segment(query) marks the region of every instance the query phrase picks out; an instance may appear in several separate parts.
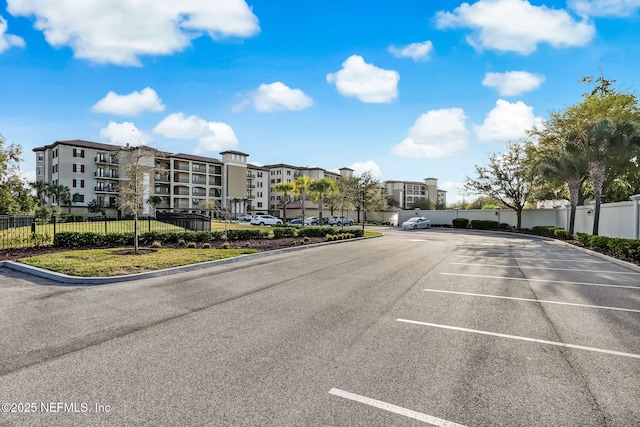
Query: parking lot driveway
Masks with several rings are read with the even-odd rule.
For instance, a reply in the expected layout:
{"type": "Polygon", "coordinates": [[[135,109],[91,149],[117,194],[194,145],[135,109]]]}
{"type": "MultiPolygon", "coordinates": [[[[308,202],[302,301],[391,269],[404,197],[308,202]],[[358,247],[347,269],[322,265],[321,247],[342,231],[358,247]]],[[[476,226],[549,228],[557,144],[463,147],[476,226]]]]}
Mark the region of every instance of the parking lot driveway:
{"type": "Polygon", "coordinates": [[[89,403],[88,413],[63,412],[10,413],[0,415],[0,425],[76,425],[417,426],[631,426],[640,424],[640,278],[637,271],[551,241],[526,236],[439,229],[408,231],[387,228],[384,238],[345,242],[162,278],[84,288],[50,286],[0,270],[0,330],[4,340],[0,352],[0,396],[7,402],[89,403]]]}

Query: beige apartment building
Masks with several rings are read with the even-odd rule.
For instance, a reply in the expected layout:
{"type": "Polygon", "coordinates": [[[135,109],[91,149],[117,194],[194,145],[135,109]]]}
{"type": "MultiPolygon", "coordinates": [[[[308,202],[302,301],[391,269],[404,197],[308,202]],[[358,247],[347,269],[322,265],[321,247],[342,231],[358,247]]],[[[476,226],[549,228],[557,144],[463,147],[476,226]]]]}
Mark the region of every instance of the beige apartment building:
{"type": "MultiPolygon", "coordinates": [[[[278,215],[281,208],[281,194],[272,190],[275,185],[284,182],[293,182],[298,176],[307,176],[311,179],[329,178],[334,180],[353,176],[354,170],[344,167],[337,173],[317,167],[301,167],[285,164],[259,166],[248,163],[249,154],[231,150],[220,152],[220,159],[181,153],[162,152],[149,147],[143,147],[144,155],[139,159],[150,170],[142,176],[145,197],[160,196],[163,201],[154,206],[144,203],[144,213],[153,214],[153,209],[160,211],[188,211],[216,217],[223,211],[230,212],[234,217],[241,214],[272,213],[278,215]]],[[[125,165],[121,161],[127,151],[127,147],[81,140],[65,140],[32,149],[36,155],[36,179],[54,185],[66,185],[71,191],[72,198],[71,213],[88,214],[88,204],[93,200],[104,209],[108,216],[121,216],[118,204],[118,182],[128,179],[125,165]]],[[[427,178],[424,183],[405,181],[385,181],[381,186],[381,191],[393,197],[400,202],[402,208],[409,208],[414,200],[425,197],[439,204],[446,205],[446,192],[437,189],[437,178],[427,178]]],[[[53,196],[48,201],[53,207],[60,203],[53,196]]]]}

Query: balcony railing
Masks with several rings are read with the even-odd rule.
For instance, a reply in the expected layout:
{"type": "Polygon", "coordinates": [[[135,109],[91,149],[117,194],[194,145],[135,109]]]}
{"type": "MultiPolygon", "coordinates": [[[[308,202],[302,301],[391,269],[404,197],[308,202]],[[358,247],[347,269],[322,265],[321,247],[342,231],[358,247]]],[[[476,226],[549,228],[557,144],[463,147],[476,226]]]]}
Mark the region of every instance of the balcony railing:
{"type": "Polygon", "coordinates": [[[118,191],[118,188],[115,186],[96,186],[94,189],[95,192],[115,193],[119,192],[118,191]]]}
{"type": "Polygon", "coordinates": [[[116,159],[109,156],[96,156],[94,159],[95,163],[102,163],[111,164],[115,164],[117,163],[116,159]]]}
{"type": "Polygon", "coordinates": [[[254,189],[256,188],[255,185],[251,184],[247,184],[246,187],[246,188],[250,189],[254,189]]]}

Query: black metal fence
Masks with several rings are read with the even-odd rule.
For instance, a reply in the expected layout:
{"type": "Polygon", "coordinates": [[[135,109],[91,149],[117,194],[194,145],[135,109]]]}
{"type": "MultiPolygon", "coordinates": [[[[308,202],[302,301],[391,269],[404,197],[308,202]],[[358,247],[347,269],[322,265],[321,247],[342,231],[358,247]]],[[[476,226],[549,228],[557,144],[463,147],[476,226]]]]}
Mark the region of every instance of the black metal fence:
{"type": "MultiPolygon", "coordinates": [[[[0,249],[23,248],[37,246],[49,246],[53,244],[54,237],[57,233],[66,232],[90,232],[103,234],[120,233],[133,233],[135,227],[133,219],[122,219],[99,216],[85,218],[80,216],[76,217],[57,218],[53,217],[47,221],[43,221],[32,216],[4,216],[0,217],[0,249]]],[[[188,227],[189,223],[185,224],[164,222],[152,217],[145,217],[138,220],[138,233],[143,233],[148,231],[163,232],[179,232],[193,229],[188,227]]],[[[211,222],[198,221],[199,230],[211,231],[211,222]]]]}

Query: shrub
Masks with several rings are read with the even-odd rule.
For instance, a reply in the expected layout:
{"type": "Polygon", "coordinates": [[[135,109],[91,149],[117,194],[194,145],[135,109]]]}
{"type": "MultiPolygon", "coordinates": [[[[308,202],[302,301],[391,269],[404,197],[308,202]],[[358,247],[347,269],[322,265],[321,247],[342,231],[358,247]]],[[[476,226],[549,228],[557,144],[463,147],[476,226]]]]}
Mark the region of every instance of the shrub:
{"type": "Polygon", "coordinates": [[[589,246],[600,249],[608,249],[609,245],[609,238],[605,236],[590,236],[589,239],[589,246]]]}
{"type": "Polygon", "coordinates": [[[487,230],[498,229],[500,224],[496,221],[488,220],[473,220],[469,223],[471,224],[471,228],[476,229],[482,229],[487,230]]]}
{"type": "Polygon", "coordinates": [[[469,222],[469,220],[465,218],[456,218],[452,220],[452,224],[453,228],[468,228],[469,222]]]}
{"type": "Polygon", "coordinates": [[[585,246],[589,246],[589,237],[591,236],[585,233],[577,232],[575,235],[578,241],[585,246]]]}
{"type": "Polygon", "coordinates": [[[195,249],[197,246],[195,242],[189,242],[187,245],[188,248],[195,249]]]}
{"type": "Polygon", "coordinates": [[[212,247],[210,243],[206,242],[204,244],[203,242],[202,248],[205,249],[211,249],[211,247],[212,247]]]}
{"type": "Polygon", "coordinates": [[[556,227],[552,226],[534,226],[531,231],[535,234],[542,236],[554,238],[556,227]]]}
{"type": "Polygon", "coordinates": [[[311,243],[310,242],[310,238],[306,236],[304,237],[300,240],[300,243],[304,245],[305,244],[311,243]]]}
{"type": "Polygon", "coordinates": [[[339,229],[335,229],[331,227],[305,227],[297,230],[297,237],[324,237],[328,234],[336,234],[340,232],[339,229]]]}
{"type": "Polygon", "coordinates": [[[158,248],[162,247],[161,241],[157,240],[155,241],[151,244],[152,249],[153,248],[158,248]]]}
{"type": "Polygon", "coordinates": [[[230,247],[230,245],[228,241],[225,241],[222,246],[222,249],[229,249],[230,247]]]}
{"type": "Polygon", "coordinates": [[[185,247],[186,245],[186,241],[183,239],[179,239],[177,243],[177,246],[180,247],[185,247]]]}
{"type": "Polygon", "coordinates": [[[500,223],[499,225],[499,229],[503,230],[510,229],[510,225],[507,223],[500,223]]]}
{"type": "Polygon", "coordinates": [[[257,229],[240,229],[238,230],[227,230],[227,239],[234,241],[240,240],[261,239],[269,239],[269,231],[264,231],[257,229]]]}
{"type": "Polygon", "coordinates": [[[562,228],[556,228],[554,231],[554,235],[553,237],[557,239],[566,240],[570,237],[567,231],[568,230],[566,230],[562,228]]]}
{"type": "Polygon", "coordinates": [[[295,228],[287,226],[281,226],[273,229],[274,237],[275,238],[277,239],[284,238],[296,237],[297,233],[295,228]]]}

